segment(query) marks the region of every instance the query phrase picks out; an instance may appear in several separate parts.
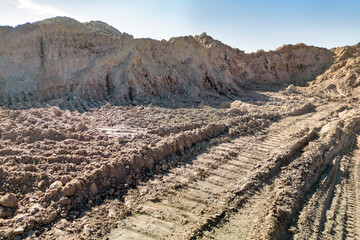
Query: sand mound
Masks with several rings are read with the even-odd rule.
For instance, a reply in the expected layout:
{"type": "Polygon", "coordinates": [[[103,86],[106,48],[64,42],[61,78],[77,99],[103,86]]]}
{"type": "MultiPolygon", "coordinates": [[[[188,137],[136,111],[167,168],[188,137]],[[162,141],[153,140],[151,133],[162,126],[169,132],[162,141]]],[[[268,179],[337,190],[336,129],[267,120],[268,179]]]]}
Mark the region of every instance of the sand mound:
{"type": "Polygon", "coordinates": [[[310,89],[314,92],[318,92],[321,94],[329,96],[349,96],[360,97],[360,43],[353,46],[348,46],[331,50],[336,54],[334,64],[325,72],[317,77],[316,80],[310,83],[310,89]]]}
{"type": "Polygon", "coordinates": [[[177,99],[182,102],[197,102],[207,98],[227,100],[236,96],[241,96],[246,89],[269,88],[293,83],[303,84],[324,72],[333,62],[333,53],[326,49],[307,46],[303,44],[285,46],[275,51],[246,54],[238,49],[234,49],[206,35],[173,38],[168,41],[157,41],[149,39],[134,39],[131,35],[121,33],[103,22],[82,23],[70,18],[58,17],[31,24],[27,24],[13,28],[2,27],[0,38],[0,105],[10,106],[14,108],[31,107],[44,107],[46,103],[69,109],[87,110],[92,107],[102,105],[107,101],[117,104],[166,102],[170,99],[177,99]]]}

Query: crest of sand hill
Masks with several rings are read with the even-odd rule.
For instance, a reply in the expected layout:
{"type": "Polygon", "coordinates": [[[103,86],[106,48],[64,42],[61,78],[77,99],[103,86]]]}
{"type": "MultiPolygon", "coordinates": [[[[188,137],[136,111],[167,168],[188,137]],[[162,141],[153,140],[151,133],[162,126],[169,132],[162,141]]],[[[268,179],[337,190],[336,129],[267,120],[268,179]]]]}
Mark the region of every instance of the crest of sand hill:
{"type": "Polygon", "coordinates": [[[233,98],[250,89],[281,86],[292,84],[303,85],[309,81],[316,80],[310,84],[313,91],[320,85],[322,90],[328,89],[337,94],[357,89],[359,80],[359,45],[328,50],[324,48],[309,46],[303,44],[287,45],[270,52],[260,51],[248,54],[228,46],[208,36],[204,33],[198,36],[188,36],[159,41],[150,39],[134,39],[131,35],[122,33],[105,23],[98,21],[82,23],[70,18],[59,17],[22,25],[15,27],[0,27],[0,105],[16,107],[24,107],[45,104],[53,104],[68,108],[74,105],[89,106],[109,100],[115,104],[146,103],[176,99],[191,102],[206,98],[233,98]]]}

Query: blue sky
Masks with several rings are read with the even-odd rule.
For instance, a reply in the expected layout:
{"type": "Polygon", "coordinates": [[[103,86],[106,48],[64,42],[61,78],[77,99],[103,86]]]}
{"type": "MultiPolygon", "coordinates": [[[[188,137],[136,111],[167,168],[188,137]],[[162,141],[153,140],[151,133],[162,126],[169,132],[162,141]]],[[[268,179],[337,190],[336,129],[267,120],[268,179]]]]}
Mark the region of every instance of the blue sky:
{"type": "Polygon", "coordinates": [[[100,20],[108,23],[123,32],[127,32],[137,38],[146,37],[157,39],[168,39],[174,36],[195,35],[205,32],[217,39],[233,47],[250,52],[260,49],[271,50],[288,43],[294,44],[301,42],[306,44],[330,48],[339,46],[352,45],[360,42],[360,0],[251,0],[247,1],[223,0],[104,0],[100,1],[90,0],[0,0],[0,25],[7,25],[14,26],[28,22],[32,22],[55,16],[66,16],[74,18],[80,21],[100,20]]]}

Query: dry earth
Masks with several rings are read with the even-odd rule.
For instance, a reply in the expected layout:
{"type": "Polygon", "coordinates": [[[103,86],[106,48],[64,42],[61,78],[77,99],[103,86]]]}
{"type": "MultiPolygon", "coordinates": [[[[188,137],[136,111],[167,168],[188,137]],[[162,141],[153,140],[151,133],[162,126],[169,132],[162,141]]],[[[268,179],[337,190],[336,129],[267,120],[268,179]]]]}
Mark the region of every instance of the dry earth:
{"type": "Polygon", "coordinates": [[[146,39],[134,39],[101,22],[80,23],[69,18],[57,18],[13,28],[0,27],[0,239],[360,239],[360,175],[359,44],[331,50],[303,45],[288,45],[274,51],[246,54],[223,44],[204,34],[162,41],[146,39]],[[286,88],[290,84],[302,85],[286,88]]]}

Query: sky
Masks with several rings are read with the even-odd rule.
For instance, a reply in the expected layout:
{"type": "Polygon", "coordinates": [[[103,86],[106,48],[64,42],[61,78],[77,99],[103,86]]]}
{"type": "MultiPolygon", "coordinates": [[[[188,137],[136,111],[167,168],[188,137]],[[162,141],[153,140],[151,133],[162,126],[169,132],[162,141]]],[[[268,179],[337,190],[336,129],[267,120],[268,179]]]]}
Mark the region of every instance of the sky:
{"type": "Polygon", "coordinates": [[[231,46],[247,52],[252,52],[262,49],[268,51],[286,44],[304,43],[310,45],[329,48],[355,44],[360,42],[360,0],[224,0],[88,0],[0,0],[0,25],[14,26],[28,22],[33,22],[57,16],[65,16],[73,18],[81,22],[96,20],[104,21],[116,28],[121,32],[126,32],[137,38],[169,39],[172,37],[190,35],[198,35],[204,32],[216,39],[231,46]]]}

